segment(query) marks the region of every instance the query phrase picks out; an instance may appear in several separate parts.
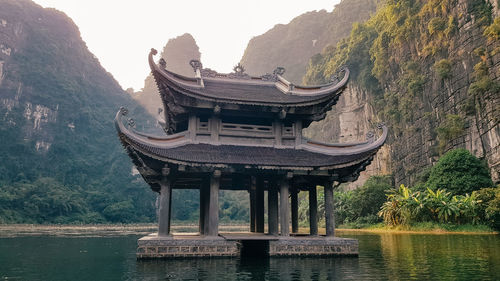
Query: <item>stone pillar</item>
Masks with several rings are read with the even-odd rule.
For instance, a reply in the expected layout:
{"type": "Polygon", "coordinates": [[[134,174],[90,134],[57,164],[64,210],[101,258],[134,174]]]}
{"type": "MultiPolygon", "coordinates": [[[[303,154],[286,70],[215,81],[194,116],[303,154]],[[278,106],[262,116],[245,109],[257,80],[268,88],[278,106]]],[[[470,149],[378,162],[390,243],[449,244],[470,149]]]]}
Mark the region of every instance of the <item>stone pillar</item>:
{"type": "Polygon", "coordinates": [[[294,188],[291,192],[291,213],[292,229],[292,233],[298,233],[298,196],[299,190],[294,188]]]}
{"type": "Polygon", "coordinates": [[[335,223],[334,217],[333,200],[333,182],[329,180],[327,180],[324,185],[324,189],[325,209],[325,214],[326,232],[326,236],[329,237],[334,237],[335,223]]]}
{"type": "Polygon", "coordinates": [[[273,235],[277,235],[278,233],[278,191],[277,187],[273,184],[269,184],[268,193],[268,230],[269,234],[273,235]]]}
{"type": "Polygon", "coordinates": [[[249,191],[250,201],[250,232],[255,232],[256,230],[256,202],[257,204],[256,197],[256,191],[255,189],[256,187],[253,181],[252,183],[249,191]]]}
{"type": "Polygon", "coordinates": [[[258,179],[257,181],[256,198],[256,209],[255,213],[256,217],[256,225],[255,225],[257,234],[258,233],[264,233],[264,211],[265,213],[264,206],[264,183],[262,179],[258,179]]]}
{"type": "Polygon", "coordinates": [[[171,184],[170,180],[168,178],[164,178],[160,183],[161,189],[160,189],[159,212],[159,221],[158,236],[170,236],[170,211],[171,195],[172,191],[171,184]]]}
{"type": "Polygon", "coordinates": [[[208,236],[218,236],[219,211],[219,196],[220,178],[221,174],[220,170],[216,170],[211,176],[210,181],[210,195],[208,221],[208,230],[205,234],[208,236]]]}
{"type": "Polygon", "coordinates": [[[207,180],[203,180],[200,187],[200,212],[199,227],[200,225],[199,231],[201,235],[204,235],[208,229],[208,212],[210,196],[209,189],[209,181],[207,180]]]}
{"type": "Polygon", "coordinates": [[[317,187],[315,186],[310,189],[309,190],[309,215],[310,231],[310,235],[318,235],[318,227],[317,206],[317,187]]]}
{"type": "Polygon", "coordinates": [[[288,179],[283,179],[280,183],[280,218],[281,236],[289,236],[289,197],[288,199],[289,193],[289,183],[288,179]]]}
{"type": "Polygon", "coordinates": [[[199,195],[199,231],[200,235],[203,235],[204,233],[204,215],[205,217],[204,210],[204,205],[203,190],[203,186],[204,185],[200,186],[199,195]]]}

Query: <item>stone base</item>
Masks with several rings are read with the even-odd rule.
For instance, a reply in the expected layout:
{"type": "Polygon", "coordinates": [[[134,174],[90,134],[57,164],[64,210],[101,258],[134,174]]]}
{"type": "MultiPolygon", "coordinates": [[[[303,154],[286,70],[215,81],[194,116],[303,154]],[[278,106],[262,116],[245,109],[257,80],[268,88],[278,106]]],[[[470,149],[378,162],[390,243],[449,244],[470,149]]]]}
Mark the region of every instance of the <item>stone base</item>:
{"type": "Polygon", "coordinates": [[[209,238],[205,238],[198,236],[187,236],[175,237],[171,236],[167,237],[159,237],[155,234],[143,237],[138,240],[137,257],[139,259],[150,259],[173,258],[207,257],[235,257],[240,255],[240,244],[236,241],[228,241],[219,237],[209,238]]]}
{"type": "Polygon", "coordinates": [[[137,259],[185,258],[236,257],[242,254],[246,255],[244,247],[251,247],[250,252],[256,253],[253,248],[258,248],[258,255],[275,257],[282,256],[358,256],[358,240],[346,238],[329,238],[318,236],[308,236],[284,237],[264,235],[235,235],[227,234],[220,237],[206,237],[195,235],[184,235],[164,237],[158,237],[155,233],[138,240],[137,259]]]}
{"type": "Polygon", "coordinates": [[[292,237],[288,238],[284,238],[273,241],[269,241],[269,256],[358,256],[358,240],[354,239],[344,238],[306,237],[292,237]]]}

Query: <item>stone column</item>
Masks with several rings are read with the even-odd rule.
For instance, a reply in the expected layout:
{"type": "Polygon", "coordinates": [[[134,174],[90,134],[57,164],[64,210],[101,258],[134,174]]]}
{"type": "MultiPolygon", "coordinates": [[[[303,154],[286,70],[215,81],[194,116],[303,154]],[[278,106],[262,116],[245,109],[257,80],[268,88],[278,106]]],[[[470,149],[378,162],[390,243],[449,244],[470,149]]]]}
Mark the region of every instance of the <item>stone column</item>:
{"type": "Polygon", "coordinates": [[[283,179],[280,183],[280,218],[281,236],[289,236],[289,197],[288,199],[289,193],[289,183],[288,179],[283,179]]]}
{"type": "Polygon", "coordinates": [[[309,215],[310,231],[310,235],[318,235],[318,227],[317,206],[317,187],[315,186],[310,189],[309,190],[309,215]]]}
{"type": "Polygon", "coordinates": [[[209,189],[209,181],[205,179],[203,179],[200,188],[200,217],[199,221],[200,229],[199,231],[201,235],[204,235],[208,229],[208,222],[207,224],[208,218],[208,212],[210,196],[209,189]]]}
{"type": "Polygon", "coordinates": [[[265,213],[264,206],[264,183],[262,179],[258,179],[257,181],[256,198],[256,213],[255,211],[256,219],[256,232],[259,233],[264,233],[264,211],[265,213]]]}
{"type": "Polygon", "coordinates": [[[292,229],[292,233],[298,233],[298,196],[299,190],[294,188],[291,192],[291,213],[292,229]]]}
{"type": "Polygon", "coordinates": [[[160,183],[161,189],[160,189],[159,212],[159,221],[158,236],[170,236],[170,213],[171,191],[172,193],[171,183],[169,179],[165,177],[160,183]]]}
{"type": "Polygon", "coordinates": [[[325,212],[326,232],[326,236],[329,237],[334,237],[335,223],[334,217],[333,200],[333,182],[329,180],[327,180],[324,185],[325,212]]]}
{"type": "Polygon", "coordinates": [[[208,230],[205,234],[208,236],[218,236],[219,211],[219,192],[221,172],[220,170],[216,170],[211,176],[210,181],[210,195],[208,221],[208,230]]]}
{"type": "Polygon", "coordinates": [[[255,189],[256,187],[253,181],[252,183],[249,191],[250,203],[250,232],[255,232],[256,230],[256,202],[257,204],[256,197],[256,191],[255,189]]]}
{"type": "Polygon", "coordinates": [[[278,233],[278,192],[277,187],[273,184],[269,183],[268,194],[268,230],[269,234],[273,235],[277,235],[278,233]]]}

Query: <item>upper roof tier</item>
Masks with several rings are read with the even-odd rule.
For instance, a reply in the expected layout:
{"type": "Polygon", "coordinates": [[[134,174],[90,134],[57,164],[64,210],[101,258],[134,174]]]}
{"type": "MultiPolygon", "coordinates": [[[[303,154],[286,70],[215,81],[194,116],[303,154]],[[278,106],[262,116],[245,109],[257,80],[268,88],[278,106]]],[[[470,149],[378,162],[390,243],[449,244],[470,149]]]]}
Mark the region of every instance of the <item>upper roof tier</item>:
{"type": "Polygon", "coordinates": [[[257,77],[251,76],[245,73],[243,66],[238,64],[234,69],[234,73],[222,74],[209,69],[204,69],[199,61],[192,60],[190,63],[195,73],[195,77],[186,77],[172,72],[166,69],[166,63],[162,58],[157,65],[152,57],[158,53],[153,48],[149,55],[149,62],[152,72],[162,96],[166,111],[168,110],[174,115],[186,112],[178,106],[202,109],[207,109],[211,108],[228,112],[232,111],[240,114],[245,111],[253,113],[268,112],[274,113],[267,116],[260,116],[264,118],[278,116],[282,119],[302,119],[314,121],[324,118],[324,114],[335,104],[343,90],[346,86],[349,78],[349,70],[343,67],[339,73],[339,76],[335,75],[331,83],[317,86],[299,86],[293,84],[282,77],[285,70],[279,66],[272,74],[267,74],[257,77]],[[171,104],[175,102],[175,107],[171,104]]]}

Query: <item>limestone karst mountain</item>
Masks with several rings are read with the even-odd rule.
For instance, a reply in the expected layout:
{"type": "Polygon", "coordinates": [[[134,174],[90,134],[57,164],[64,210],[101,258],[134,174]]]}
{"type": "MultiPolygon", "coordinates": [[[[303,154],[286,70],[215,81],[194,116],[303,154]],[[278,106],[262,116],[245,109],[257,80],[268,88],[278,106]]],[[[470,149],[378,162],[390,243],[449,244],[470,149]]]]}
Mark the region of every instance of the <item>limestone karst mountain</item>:
{"type": "Polygon", "coordinates": [[[77,26],[65,14],[54,9],[45,9],[29,0],[0,0],[0,194],[0,222],[27,222],[60,223],[76,221],[89,222],[149,221],[154,219],[154,197],[132,173],[132,167],[116,136],[112,120],[120,106],[128,106],[135,116],[147,115],[121,88],[111,75],[103,69],[96,57],[90,52],[80,36],[77,26]]]}
{"type": "Polygon", "coordinates": [[[386,154],[379,154],[372,172],[389,171],[393,173],[396,183],[414,184],[426,177],[425,171],[446,151],[456,148],[465,148],[487,162],[494,181],[499,181],[500,165],[500,94],[500,44],[498,32],[500,21],[497,1],[445,0],[407,2],[403,1],[389,1],[367,22],[355,26],[350,37],[312,59],[306,80],[313,83],[326,79],[336,67],[346,64],[355,72],[349,89],[326,121],[310,128],[310,133],[329,138],[333,137],[329,132],[332,127],[341,129],[339,136],[360,138],[370,129],[370,121],[382,120],[388,124],[392,132],[386,154]]]}
{"type": "MultiPolygon", "coordinates": [[[[377,12],[366,23],[356,24],[347,38],[338,43],[330,35],[317,41],[331,43],[318,54],[311,56],[311,52],[301,52],[310,61],[304,81],[309,84],[325,83],[338,67],[347,64],[353,73],[353,78],[337,104],[324,121],[312,124],[308,131],[309,136],[327,141],[343,142],[363,139],[378,121],[385,121],[391,129],[391,137],[388,144],[379,153],[360,180],[358,185],[371,174],[392,173],[397,183],[413,184],[424,176],[426,168],[433,164],[443,152],[455,148],[466,148],[477,156],[487,161],[494,181],[499,181],[500,166],[499,85],[500,69],[498,1],[446,0],[418,1],[381,1],[377,12]]],[[[307,12],[287,25],[279,26],[253,39],[249,44],[242,60],[249,71],[262,72],[263,68],[272,69],[274,65],[287,64],[281,58],[298,57],[295,47],[303,44],[301,37],[291,35],[303,33],[303,28],[298,23],[314,16],[307,12]],[[279,49],[280,58],[273,52],[263,52],[262,45],[279,49]]],[[[309,28],[315,39],[321,26],[338,26],[321,11],[316,17],[324,17],[309,28]]],[[[332,13],[344,9],[343,15],[354,13],[360,1],[343,0],[332,13]]],[[[304,72],[303,66],[290,66],[286,74],[299,75],[304,72]]]]}
{"type": "Polygon", "coordinates": [[[279,24],[263,34],[255,37],[250,40],[241,61],[247,72],[254,75],[260,75],[273,71],[278,65],[287,69],[285,75],[288,80],[296,83],[301,83],[311,56],[319,52],[328,45],[334,45],[341,39],[349,35],[353,23],[366,20],[376,10],[377,4],[381,0],[342,0],[330,13],[324,10],[308,12],[297,17],[287,24],[279,24]]]}
{"type": "MultiPolygon", "coordinates": [[[[187,33],[169,40],[163,49],[161,56],[167,62],[166,67],[167,69],[179,74],[190,77],[190,76],[194,77],[194,73],[192,68],[189,64],[189,61],[193,59],[200,59],[201,54],[194,38],[189,34],[187,33]]],[[[146,77],[143,89],[136,92],[130,91],[131,96],[147,110],[153,117],[162,116],[158,114],[158,109],[163,109],[163,108],[156,84],[152,75],[151,74],[146,77]]],[[[146,64],[146,58],[144,60],[146,64]]]]}

